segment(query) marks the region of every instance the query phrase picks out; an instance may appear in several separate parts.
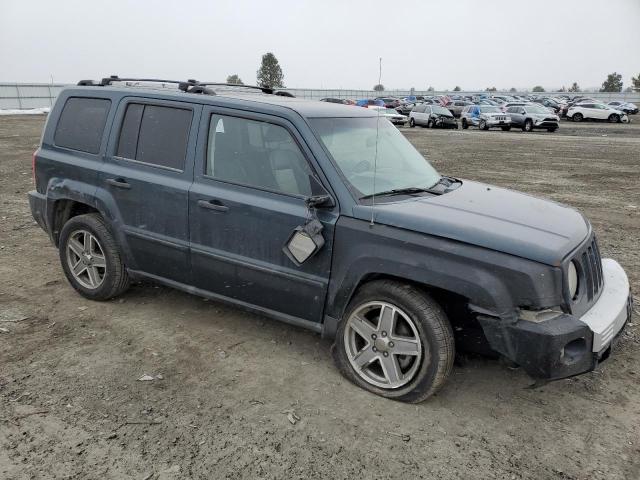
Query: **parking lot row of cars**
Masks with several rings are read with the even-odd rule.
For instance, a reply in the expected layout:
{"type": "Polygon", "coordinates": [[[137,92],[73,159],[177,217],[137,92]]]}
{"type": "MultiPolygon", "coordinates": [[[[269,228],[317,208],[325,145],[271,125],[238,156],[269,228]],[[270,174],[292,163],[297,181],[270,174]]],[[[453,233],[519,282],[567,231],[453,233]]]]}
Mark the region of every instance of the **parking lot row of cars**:
{"type": "Polygon", "coordinates": [[[622,101],[612,101],[606,104],[589,97],[564,95],[555,97],[531,95],[496,95],[480,94],[472,96],[449,96],[441,95],[433,96],[381,97],[369,99],[353,100],[326,98],[320,101],[346,104],[376,109],[393,123],[397,125],[421,126],[429,128],[463,128],[476,127],[483,130],[498,128],[507,131],[514,127],[527,131],[541,128],[554,133],[559,127],[561,117],[575,121],[592,120],[605,120],[610,122],[625,123],[629,122],[629,114],[638,114],[638,107],[634,104],[622,101]]]}

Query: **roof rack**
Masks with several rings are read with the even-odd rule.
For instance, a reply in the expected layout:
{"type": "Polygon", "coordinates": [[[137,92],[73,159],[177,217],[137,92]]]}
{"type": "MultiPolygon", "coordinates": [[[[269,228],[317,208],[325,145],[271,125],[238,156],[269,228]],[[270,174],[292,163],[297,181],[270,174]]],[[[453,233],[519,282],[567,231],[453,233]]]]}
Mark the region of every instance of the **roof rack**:
{"type": "Polygon", "coordinates": [[[294,96],[288,92],[282,91],[275,91],[273,88],[247,85],[213,82],[199,82],[193,79],[189,79],[186,81],[167,80],[163,79],[137,78],[121,78],[116,75],[110,75],[112,76],[103,78],[98,82],[91,80],[80,80],[77,85],[82,86],[106,86],[110,85],[114,82],[139,82],[176,84],[180,90],[186,93],[190,93],[216,95],[215,90],[206,87],[211,86],[224,86],[238,88],[246,88],[255,90],[259,90],[263,93],[268,94],[273,94],[283,96],[294,96]]]}

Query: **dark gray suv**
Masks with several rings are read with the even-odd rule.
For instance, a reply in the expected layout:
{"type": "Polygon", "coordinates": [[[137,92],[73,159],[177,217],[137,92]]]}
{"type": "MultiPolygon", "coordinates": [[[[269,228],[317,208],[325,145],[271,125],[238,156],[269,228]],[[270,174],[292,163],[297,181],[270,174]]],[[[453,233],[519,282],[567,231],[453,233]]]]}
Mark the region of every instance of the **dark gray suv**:
{"type": "Polygon", "coordinates": [[[372,110],[279,96],[267,89],[254,89],[176,81],[178,88],[130,87],[114,77],[62,90],[51,112],[33,163],[36,189],[28,194],[33,216],[58,248],[62,268],[71,285],[87,299],[106,300],[124,292],[132,280],[144,279],[231,304],[321,333],[334,341],[333,354],[340,371],[357,385],[381,395],[406,402],[422,401],[441,387],[452,370],[455,348],[505,356],[536,378],[557,379],[592,370],[608,353],[632,312],[626,273],[613,259],[602,260],[590,223],[574,209],[512,191],[441,175],[420,155],[398,130],[372,110]]]}

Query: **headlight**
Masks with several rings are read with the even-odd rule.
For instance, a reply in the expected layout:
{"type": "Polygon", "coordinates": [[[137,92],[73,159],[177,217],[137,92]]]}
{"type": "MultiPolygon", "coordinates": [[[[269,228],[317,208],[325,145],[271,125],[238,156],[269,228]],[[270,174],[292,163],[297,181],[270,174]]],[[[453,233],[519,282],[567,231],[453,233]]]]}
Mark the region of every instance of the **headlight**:
{"type": "Polygon", "coordinates": [[[574,261],[571,261],[569,265],[568,272],[568,285],[570,298],[573,300],[576,296],[578,288],[578,275],[575,263],[574,261]]]}

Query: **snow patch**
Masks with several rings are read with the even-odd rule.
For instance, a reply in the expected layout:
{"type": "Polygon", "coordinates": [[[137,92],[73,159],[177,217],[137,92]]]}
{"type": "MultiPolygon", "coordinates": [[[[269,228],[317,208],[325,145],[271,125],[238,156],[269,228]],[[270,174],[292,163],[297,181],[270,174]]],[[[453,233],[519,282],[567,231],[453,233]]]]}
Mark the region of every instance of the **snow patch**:
{"type": "Polygon", "coordinates": [[[0,116],[3,115],[36,115],[47,114],[51,111],[49,107],[41,107],[43,108],[23,109],[0,109],[0,116]]]}

